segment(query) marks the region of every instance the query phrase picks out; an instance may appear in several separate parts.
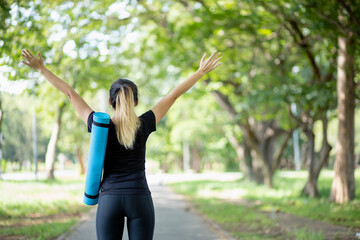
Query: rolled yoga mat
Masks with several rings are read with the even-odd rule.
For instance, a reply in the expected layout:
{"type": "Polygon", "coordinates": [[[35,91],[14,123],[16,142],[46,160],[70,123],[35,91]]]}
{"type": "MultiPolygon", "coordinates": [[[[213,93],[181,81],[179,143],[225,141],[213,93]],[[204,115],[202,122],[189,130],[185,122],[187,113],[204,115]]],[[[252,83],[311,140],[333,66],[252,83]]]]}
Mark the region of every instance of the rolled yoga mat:
{"type": "Polygon", "coordinates": [[[110,120],[110,116],[106,113],[96,112],[93,116],[93,120],[90,140],[89,153],[86,176],[84,197],[83,202],[88,205],[96,205],[98,202],[99,191],[102,174],[104,163],[105,152],[106,150],[108,133],[110,120]]]}

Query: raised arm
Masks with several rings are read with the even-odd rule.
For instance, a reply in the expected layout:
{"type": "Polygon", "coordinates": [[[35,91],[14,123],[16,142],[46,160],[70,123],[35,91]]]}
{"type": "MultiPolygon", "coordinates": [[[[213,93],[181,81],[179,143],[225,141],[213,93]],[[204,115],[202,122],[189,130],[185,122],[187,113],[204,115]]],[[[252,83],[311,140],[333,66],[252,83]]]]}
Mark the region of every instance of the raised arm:
{"type": "Polygon", "coordinates": [[[89,106],[84,100],[71,86],[61,79],[54,74],[44,66],[42,57],[39,51],[37,59],[29,50],[22,50],[22,56],[28,61],[23,61],[23,63],[38,71],[54,86],[68,97],[74,107],[75,107],[76,111],[83,121],[87,124],[87,119],[89,115],[93,110],[89,106]]]}
{"type": "Polygon", "coordinates": [[[152,109],[155,115],[156,120],[156,124],[162,119],[176,100],[179,97],[192,87],[202,76],[210,72],[218,66],[221,65],[221,56],[219,59],[220,52],[214,51],[209,58],[205,61],[206,54],[204,54],[201,60],[199,69],[188,78],[177,86],[167,95],[160,100],[152,109]]]}

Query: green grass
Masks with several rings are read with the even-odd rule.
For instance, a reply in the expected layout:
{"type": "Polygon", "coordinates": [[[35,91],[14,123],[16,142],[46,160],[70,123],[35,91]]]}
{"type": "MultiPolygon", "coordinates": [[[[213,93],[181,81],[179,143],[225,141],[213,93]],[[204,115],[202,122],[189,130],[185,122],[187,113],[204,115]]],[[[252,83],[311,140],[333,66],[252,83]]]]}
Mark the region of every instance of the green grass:
{"type": "Polygon", "coordinates": [[[271,232],[272,229],[276,228],[276,226],[272,219],[266,216],[265,214],[258,211],[250,211],[247,207],[224,202],[218,199],[205,199],[197,198],[193,200],[194,205],[203,213],[224,227],[225,230],[232,233],[235,237],[250,239],[274,239],[268,234],[264,234],[264,232],[271,232]]]}
{"type": "Polygon", "coordinates": [[[68,219],[65,221],[56,221],[49,223],[45,223],[27,226],[15,227],[17,228],[11,227],[6,227],[0,230],[1,234],[1,235],[6,236],[19,236],[26,237],[26,239],[38,239],[36,240],[45,239],[52,239],[57,237],[68,230],[77,222],[76,219],[68,219]]]}
{"type": "Polygon", "coordinates": [[[83,192],[84,188],[84,179],[80,178],[62,179],[51,181],[44,180],[36,181],[0,181],[0,238],[6,236],[23,236],[27,239],[48,239],[57,237],[73,226],[82,214],[91,209],[82,203],[83,192]]]}
{"type": "Polygon", "coordinates": [[[324,239],[323,233],[321,232],[312,232],[307,230],[303,228],[299,229],[297,229],[294,234],[296,239],[297,240],[320,240],[324,239]]]}
{"type": "MultiPolygon", "coordinates": [[[[219,181],[211,180],[173,183],[171,185],[175,191],[188,196],[196,205],[200,210],[220,224],[239,238],[253,239],[257,239],[252,230],[252,224],[255,225],[254,229],[257,230],[256,225],[261,225],[270,229],[274,227],[271,223],[271,219],[267,216],[259,216],[261,212],[281,211],[309,218],[328,222],[349,227],[360,228],[360,171],[356,170],[356,198],[352,202],[342,205],[336,204],[328,201],[333,175],[333,171],[323,170],[319,179],[318,186],[322,197],[314,199],[299,195],[306,181],[307,173],[304,171],[297,172],[293,171],[278,171],[274,178],[275,189],[269,189],[263,186],[250,182],[239,179],[235,181],[219,181]],[[244,208],[241,204],[228,203],[226,200],[233,200],[235,201],[244,200],[248,203],[252,203],[253,206],[244,208]],[[238,224],[239,233],[231,229],[231,225],[228,219],[231,219],[238,224]],[[242,225],[250,226],[250,231],[245,232],[241,232],[242,225]],[[244,234],[250,234],[252,238],[244,237],[244,234]],[[212,210],[224,208],[215,212],[212,210]]],[[[322,233],[315,232],[311,234],[304,229],[300,229],[294,233],[296,239],[302,239],[302,235],[310,236],[314,239],[322,239],[322,233]]]]}

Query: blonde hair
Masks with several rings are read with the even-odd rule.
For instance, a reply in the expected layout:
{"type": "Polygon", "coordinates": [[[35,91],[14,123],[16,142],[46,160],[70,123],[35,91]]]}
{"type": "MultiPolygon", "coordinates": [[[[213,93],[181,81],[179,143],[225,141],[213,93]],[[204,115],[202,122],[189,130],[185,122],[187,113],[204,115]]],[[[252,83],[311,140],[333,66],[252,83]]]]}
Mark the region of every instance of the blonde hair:
{"type": "Polygon", "coordinates": [[[132,149],[135,141],[137,131],[139,128],[141,123],[139,119],[134,110],[135,106],[134,94],[131,87],[126,85],[122,85],[118,91],[116,96],[115,111],[114,119],[113,120],[116,126],[117,138],[120,144],[124,146],[127,149],[132,149]]]}

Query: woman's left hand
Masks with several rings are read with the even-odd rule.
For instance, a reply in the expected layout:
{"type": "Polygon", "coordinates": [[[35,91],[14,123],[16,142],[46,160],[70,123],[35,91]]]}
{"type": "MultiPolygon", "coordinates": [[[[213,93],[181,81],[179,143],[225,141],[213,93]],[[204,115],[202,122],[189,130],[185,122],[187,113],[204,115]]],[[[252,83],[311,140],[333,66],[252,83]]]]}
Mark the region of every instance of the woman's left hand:
{"type": "Polygon", "coordinates": [[[201,60],[200,65],[198,71],[199,72],[203,75],[204,75],[210,72],[223,63],[219,62],[219,61],[223,58],[218,56],[222,53],[217,53],[216,49],[207,60],[205,60],[206,54],[206,52],[203,56],[201,60]]]}
{"type": "Polygon", "coordinates": [[[41,70],[44,66],[42,57],[39,51],[38,54],[37,52],[39,58],[37,58],[27,49],[22,51],[22,56],[28,61],[21,61],[25,64],[38,71],[42,71],[41,70]]]}

